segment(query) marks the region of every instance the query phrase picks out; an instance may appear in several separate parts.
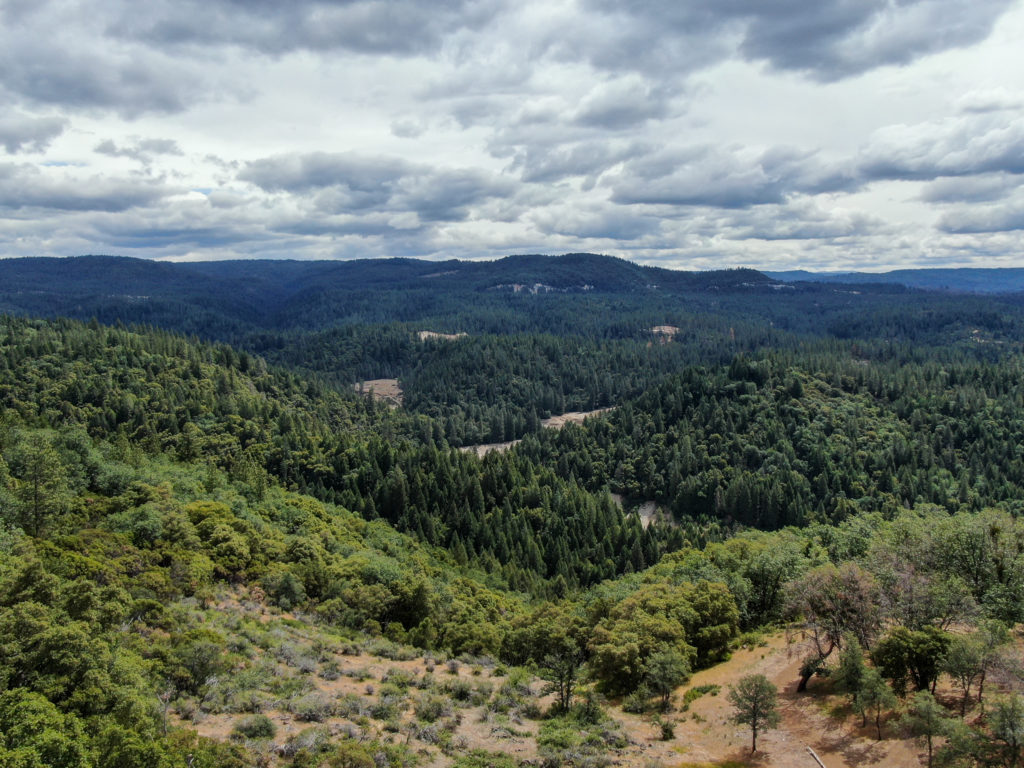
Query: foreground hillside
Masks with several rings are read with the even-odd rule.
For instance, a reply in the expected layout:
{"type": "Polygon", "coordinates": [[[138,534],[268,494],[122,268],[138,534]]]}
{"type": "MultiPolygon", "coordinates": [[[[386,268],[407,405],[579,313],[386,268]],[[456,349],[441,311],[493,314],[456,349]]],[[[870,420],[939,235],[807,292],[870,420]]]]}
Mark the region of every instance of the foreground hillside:
{"type": "MultiPolygon", "coordinates": [[[[667,382],[660,412],[649,395],[606,416],[480,459],[448,446],[435,421],[387,409],[318,381],[268,368],[261,358],[168,335],[57,321],[4,319],[0,338],[0,765],[20,766],[470,766],[647,764],[745,760],[743,730],[729,723],[728,686],[754,671],[783,692],[781,728],[763,738],[755,763],[789,765],[788,738],[852,765],[914,756],[899,721],[939,693],[942,753],[968,765],[1014,765],[1022,750],[1010,737],[1024,722],[1015,627],[1024,617],[1024,528],[1015,516],[1017,455],[1000,441],[1015,439],[1021,405],[1012,360],[907,370],[901,385],[874,392],[870,367],[861,382],[819,373],[829,359],[743,360],[677,391],[667,382]],[[754,483],[788,460],[792,477],[808,475],[802,461],[819,461],[824,491],[851,504],[808,508],[801,527],[768,532],[737,529],[732,508],[698,508],[683,494],[670,522],[644,527],[592,483],[602,476],[631,493],[659,498],[657,455],[643,456],[644,444],[661,445],[673,463],[688,440],[694,463],[677,466],[684,484],[719,468],[719,481],[754,483]],[[925,493],[893,492],[887,503],[871,504],[833,484],[851,475],[869,500],[886,474],[876,455],[897,460],[954,503],[937,507],[925,493]],[[772,429],[797,438],[774,457],[757,440],[772,429]],[[972,429],[993,436],[974,459],[967,441],[972,429]],[[829,711],[829,741],[807,731],[829,711]],[[907,451],[875,452],[875,442],[895,449],[905,419],[907,451]],[[863,715],[885,747],[868,746],[871,730],[854,727],[863,715]],[[782,625],[802,641],[786,646],[774,632],[782,625]],[[950,496],[963,460],[966,494],[950,496]],[[913,410],[931,398],[957,406],[913,410]],[[847,441],[867,437],[851,454],[847,441]]],[[[728,484],[721,499],[745,508],[728,484]]]]}

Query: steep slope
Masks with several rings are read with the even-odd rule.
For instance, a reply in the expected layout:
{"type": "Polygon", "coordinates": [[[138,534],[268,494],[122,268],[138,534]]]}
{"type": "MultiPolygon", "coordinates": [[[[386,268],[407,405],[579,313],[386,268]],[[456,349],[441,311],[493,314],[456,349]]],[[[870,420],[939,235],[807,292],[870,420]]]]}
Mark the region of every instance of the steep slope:
{"type": "Polygon", "coordinates": [[[124,441],[146,451],[171,453],[182,461],[208,463],[241,479],[296,489],[363,514],[368,520],[380,517],[430,543],[451,548],[461,563],[474,562],[519,589],[542,593],[561,585],[589,584],[623,571],[648,566],[681,538],[674,529],[646,528],[627,520],[606,494],[585,493],[574,481],[559,479],[552,470],[515,457],[494,457],[485,462],[447,446],[440,425],[422,416],[408,416],[318,381],[267,368],[263,361],[225,346],[194,345],[168,333],[139,333],[63,321],[49,322],[0,319],[0,403],[10,415],[26,424],[56,428],[77,426],[94,436],[124,441]]]}

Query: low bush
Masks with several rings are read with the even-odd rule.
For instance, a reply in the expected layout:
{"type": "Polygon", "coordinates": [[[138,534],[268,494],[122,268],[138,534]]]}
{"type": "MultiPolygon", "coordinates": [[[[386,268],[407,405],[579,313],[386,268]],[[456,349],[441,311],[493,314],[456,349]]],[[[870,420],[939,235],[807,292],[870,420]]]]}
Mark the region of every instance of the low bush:
{"type": "Polygon", "coordinates": [[[258,739],[273,738],[276,734],[276,727],[268,716],[261,714],[256,714],[241,718],[235,724],[232,732],[232,736],[250,739],[258,739]]]}

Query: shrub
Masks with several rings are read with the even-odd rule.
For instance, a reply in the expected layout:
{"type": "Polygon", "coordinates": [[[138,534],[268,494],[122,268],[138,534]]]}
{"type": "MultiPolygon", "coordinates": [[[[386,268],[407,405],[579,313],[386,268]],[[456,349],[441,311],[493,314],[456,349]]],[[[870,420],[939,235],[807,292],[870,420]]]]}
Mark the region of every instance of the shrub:
{"type": "Polygon", "coordinates": [[[375,703],[370,706],[369,711],[370,716],[378,720],[392,720],[398,716],[403,701],[400,697],[388,695],[381,695],[375,703]]]}
{"type": "Polygon", "coordinates": [[[450,695],[452,699],[461,702],[467,702],[472,698],[473,688],[469,681],[458,679],[447,681],[443,686],[443,690],[450,695]]]}
{"type": "Polygon", "coordinates": [[[261,714],[257,714],[242,718],[235,723],[233,730],[233,735],[251,739],[256,739],[273,738],[276,733],[276,728],[273,722],[265,715],[261,714]]]}
{"type": "Polygon", "coordinates": [[[319,675],[322,679],[330,681],[336,680],[341,677],[341,671],[339,666],[336,661],[330,660],[322,664],[319,671],[319,675]]]}
{"type": "Polygon", "coordinates": [[[493,684],[485,681],[480,681],[474,688],[469,702],[475,706],[485,705],[493,693],[494,688],[493,684]]]}
{"type": "Polygon", "coordinates": [[[510,755],[503,753],[486,751],[478,749],[457,757],[451,768],[518,768],[520,762],[510,755]]]}
{"type": "Polygon", "coordinates": [[[332,714],[333,707],[329,698],[324,694],[317,692],[311,692],[292,702],[289,708],[298,720],[306,722],[321,722],[332,714]]]}
{"type": "Polygon", "coordinates": [[[626,712],[636,714],[643,714],[647,709],[650,697],[650,692],[646,687],[642,686],[622,700],[622,709],[626,712]]]}
{"type": "Polygon", "coordinates": [[[199,709],[199,702],[193,697],[184,697],[178,699],[175,704],[175,709],[180,717],[184,720],[193,720],[199,709]]]}
{"type": "Polygon", "coordinates": [[[706,694],[716,696],[719,692],[721,687],[717,684],[705,684],[707,685],[696,686],[687,690],[683,696],[681,707],[681,711],[686,711],[689,707],[691,703],[706,694]]]}
{"type": "Polygon", "coordinates": [[[330,743],[330,732],[326,727],[318,726],[302,730],[297,734],[289,738],[281,750],[282,756],[293,757],[300,752],[305,752],[314,754],[319,753],[327,749],[330,743]]]}
{"type": "Polygon", "coordinates": [[[432,723],[442,717],[450,716],[452,713],[452,708],[451,701],[446,697],[429,694],[425,694],[416,700],[414,706],[414,712],[417,718],[426,722],[432,723]]]}
{"type": "Polygon", "coordinates": [[[433,688],[435,684],[435,679],[431,673],[428,672],[423,674],[421,678],[416,683],[416,687],[422,690],[427,690],[433,688]]]}
{"type": "Polygon", "coordinates": [[[381,683],[390,684],[402,690],[407,689],[413,685],[415,681],[415,677],[410,673],[400,669],[394,668],[389,668],[381,679],[381,683]]]}
{"type": "Polygon", "coordinates": [[[341,716],[353,719],[366,714],[368,710],[365,700],[361,697],[352,693],[347,693],[338,697],[335,704],[335,711],[341,716]]]}

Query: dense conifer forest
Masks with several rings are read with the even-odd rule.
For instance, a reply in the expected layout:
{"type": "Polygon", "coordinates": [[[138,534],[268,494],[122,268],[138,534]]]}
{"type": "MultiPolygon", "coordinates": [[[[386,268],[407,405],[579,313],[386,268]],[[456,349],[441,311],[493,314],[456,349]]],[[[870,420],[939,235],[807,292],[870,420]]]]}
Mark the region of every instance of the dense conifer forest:
{"type": "Polygon", "coordinates": [[[505,739],[533,739],[533,764],[596,766],[627,754],[640,737],[613,722],[616,713],[656,725],[668,743],[690,706],[716,686],[681,688],[692,676],[789,632],[801,634],[796,688],[840,702],[840,716],[893,739],[925,734],[948,765],[1012,766],[1024,759],[1020,623],[1024,621],[1024,308],[1015,296],[959,296],[894,286],[784,285],[751,271],[686,275],[580,255],[510,259],[490,265],[365,262],[342,273],[331,263],[192,264],[192,270],[100,257],[73,262],[63,283],[44,262],[5,265],[0,345],[0,766],[303,766],[519,765],[505,739]],[[358,381],[397,378],[403,406],[390,407],[358,391],[358,381]],[[540,425],[548,416],[601,409],[601,413],[556,430],[540,425]],[[492,729],[490,750],[467,736],[471,710],[492,729]],[[480,457],[468,446],[520,440],[480,457]]]}

